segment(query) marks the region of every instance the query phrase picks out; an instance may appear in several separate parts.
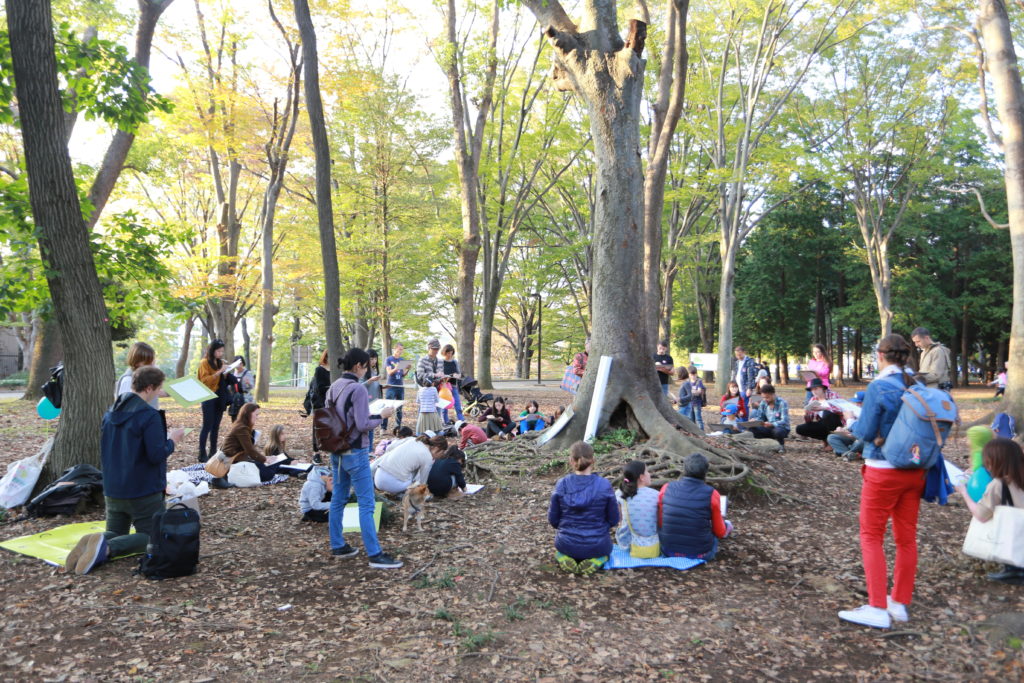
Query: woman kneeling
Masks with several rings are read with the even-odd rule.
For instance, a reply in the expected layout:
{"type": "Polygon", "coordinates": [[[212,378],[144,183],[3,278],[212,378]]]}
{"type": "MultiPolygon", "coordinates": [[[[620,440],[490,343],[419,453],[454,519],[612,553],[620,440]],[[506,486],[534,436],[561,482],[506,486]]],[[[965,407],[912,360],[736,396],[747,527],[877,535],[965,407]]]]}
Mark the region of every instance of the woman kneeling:
{"type": "Polygon", "coordinates": [[[610,483],[602,477],[593,474],[594,449],[588,444],[579,440],[570,447],[569,464],[573,472],[558,481],[551,498],[548,514],[549,523],[557,529],[555,541],[556,558],[560,566],[566,571],[583,575],[590,575],[605,564],[612,549],[610,530],[616,527],[620,520],[619,507],[610,483]]]}

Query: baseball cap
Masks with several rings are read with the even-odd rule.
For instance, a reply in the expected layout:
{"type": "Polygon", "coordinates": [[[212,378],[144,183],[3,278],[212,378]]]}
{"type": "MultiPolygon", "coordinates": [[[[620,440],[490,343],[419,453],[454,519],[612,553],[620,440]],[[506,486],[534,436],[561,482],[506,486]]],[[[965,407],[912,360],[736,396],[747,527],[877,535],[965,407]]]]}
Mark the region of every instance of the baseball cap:
{"type": "Polygon", "coordinates": [[[427,346],[429,348],[435,348],[439,349],[440,348],[440,344],[438,339],[437,338],[433,338],[428,341],[427,346]]]}
{"type": "Polygon", "coordinates": [[[851,401],[855,403],[863,403],[866,393],[865,391],[857,391],[852,398],[851,401]]]}
{"type": "Polygon", "coordinates": [[[727,404],[722,410],[722,415],[733,415],[738,414],[739,410],[737,404],[727,404]]]}

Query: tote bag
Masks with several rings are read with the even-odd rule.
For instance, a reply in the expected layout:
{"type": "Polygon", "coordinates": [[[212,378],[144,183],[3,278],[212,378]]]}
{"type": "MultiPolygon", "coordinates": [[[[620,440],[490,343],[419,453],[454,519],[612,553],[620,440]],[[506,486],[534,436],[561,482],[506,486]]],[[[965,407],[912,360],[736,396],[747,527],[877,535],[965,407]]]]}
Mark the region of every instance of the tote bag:
{"type": "MultiPolygon", "coordinates": [[[[1024,566],[1024,509],[1004,504],[995,507],[993,518],[987,522],[983,522],[973,517],[962,548],[964,554],[983,560],[997,562],[1019,567],[1024,566]]],[[[1008,488],[1004,482],[1003,503],[1011,502],[1008,488]]]]}
{"type": "Polygon", "coordinates": [[[578,391],[578,387],[582,378],[578,375],[575,372],[572,365],[567,366],[562,380],[560,386],[561,389],[571,394],[575,395],[578,391]]]}
{"type": "Polygon", "coordinates": [[[630,553],[631,557],[642,559],[658,558],[661,554],[660,543],[660,537],[656,534],[649,536],[640,536],[636,534],[630,522],[628,501],[623,500],[622,508],[626,523],[630,531],[631,542],[630,543],[630,553]]]}

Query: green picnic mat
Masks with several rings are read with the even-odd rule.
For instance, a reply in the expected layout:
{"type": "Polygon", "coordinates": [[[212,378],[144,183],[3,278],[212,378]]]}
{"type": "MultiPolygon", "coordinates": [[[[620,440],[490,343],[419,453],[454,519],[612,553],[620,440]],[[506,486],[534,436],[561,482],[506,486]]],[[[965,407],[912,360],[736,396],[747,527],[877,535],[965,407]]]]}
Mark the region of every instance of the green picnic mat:
{"type": "Polygon", "coordinates": [[[97,521],[64,525],[36,534],[14,538],[0,543],[0,547],[28,556],[41,559],[52,565],[59,566],[64,566],[65,560],[71,550],[84,535],[105,531],[105,521],[97,521]]]}

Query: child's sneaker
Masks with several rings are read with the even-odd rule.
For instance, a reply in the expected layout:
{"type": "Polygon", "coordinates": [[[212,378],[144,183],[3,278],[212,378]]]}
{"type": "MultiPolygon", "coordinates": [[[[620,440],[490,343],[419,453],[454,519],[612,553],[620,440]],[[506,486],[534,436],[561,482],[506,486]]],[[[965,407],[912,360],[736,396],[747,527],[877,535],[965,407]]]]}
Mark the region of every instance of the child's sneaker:
{"type": "Polygon", "coordinates": [[[569,573],[576,574],[580,574],[580,565],[575,559],[562,553],[556,553],[556,560],[561,569],[569,573]]]}
{"type": "Polygon", "coordinates": [[[891,596],[887,596],[887,611],[893,621],[900,622],[908,622],[909,618],[907,612],[906,605],[897,602],[892,599],[891,596]]]}
{"type": "Polygon", "coordinates": [[[891,618],[889,612],[884,609],[868,605],[864,605],[852,610],[846,610],[838,612],[838,617],[843,620],[854,623],[875,628],[887,629],[891,627],[891,618]]]}
{"type": "Polygon", "coordinates": [[[580,575],[585,576],[590,576],[597,572],[607,561],[607,556],[597,558],[588,558],[583,560],[578,563],[579,571],[580,575]]]}

